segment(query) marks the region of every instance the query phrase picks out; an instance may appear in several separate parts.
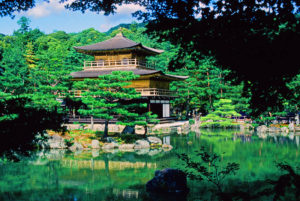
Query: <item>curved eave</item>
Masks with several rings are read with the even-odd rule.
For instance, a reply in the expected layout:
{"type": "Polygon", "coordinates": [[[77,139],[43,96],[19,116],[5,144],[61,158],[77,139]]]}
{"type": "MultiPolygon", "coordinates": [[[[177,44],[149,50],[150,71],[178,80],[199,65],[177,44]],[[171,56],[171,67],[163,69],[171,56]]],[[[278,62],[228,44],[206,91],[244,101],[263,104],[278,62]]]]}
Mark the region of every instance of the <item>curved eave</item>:
{"type": "Polygon", "coordinates": [[[140,44],[137,44],[137,45],[129,47],[118,48],[110,49],[92,49],[82,48],[86,46],[77,47],[73,47],[77,52],[89,55],[104,55],[112,53],[121,52],[119,53],[126,52],[130,52],[134,51],[143,52],[144,54],[151,55],[156,55],[160,54],[165,51],[147,47],[140,44]]]}
{"type": "Polygon", "coordinates": [[[163,75],[169,78],[174,80],[175,81],[181,81],[186,79],[190,77],[188,76],[181,76],[175,75],[165,74],[163,75]]]}

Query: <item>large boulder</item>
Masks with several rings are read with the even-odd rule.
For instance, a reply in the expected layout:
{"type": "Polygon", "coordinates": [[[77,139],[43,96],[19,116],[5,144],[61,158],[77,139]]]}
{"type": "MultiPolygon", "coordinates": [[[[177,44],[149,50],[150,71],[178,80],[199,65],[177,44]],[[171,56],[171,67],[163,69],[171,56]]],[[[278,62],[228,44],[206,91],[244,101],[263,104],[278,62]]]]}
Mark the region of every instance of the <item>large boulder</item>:
{"type": "Polygon", "coordinates": [[[49,147],[51,149],[63,149],[67,148],[67,146],[64,140],[61,136],[57,135],[54,135],[50,137],[48,141],[49,147]]]}
{"type": "Polygon", "coordinates": [[[153,145],[160,144],[161,145],[162,144],[162,140],[160,138],[156,137],[147,137],[147,141],[148,140],[150,144],[155,144],[153,145]]]}
{"type": "Polygon", "coordinates": [[[74,151],[83,150],[84,147],[82,146],[83,145],[77,142],[75,142],[70,148],[69,146],[69,150],[74,151]]]}
{"type": "Polygon", "coordinates": [[[167,168],[168,169],[160,170],[162,171],[158,170],[155,172],[155,177],[146,183],[146,190],[149,192],[158,193],[185,194],[188,192],[186,174],[182,171],[177,169],[173,169],[167,168]]]}
{"type": "Polygon", "coordinates": [[[148,141],[144,140],[137,140],[134,145],[134,149],[145,149],[150,148],[150,145],[148,141]]]}
{"type": "Polygon", "coordinates": [[[100,144],[98,140],[92,140],[91,145],[92,149],[100,149],[100,144]]]}
{"type": "Polygon", "coordinates": [[[127,150],[125,151],[132,150],[133,150],[135,145],[133,144],[121,144],[120,146],[119,144],[119,149],[122,150],[127,150]]]}
{"type": "Polygon", "coordinates": [[[264,125],[260,126],[258,126],[256,130],[257,130],[258,134],[259,133],[267,132],[268,131],[268,127],[264,125]]]}

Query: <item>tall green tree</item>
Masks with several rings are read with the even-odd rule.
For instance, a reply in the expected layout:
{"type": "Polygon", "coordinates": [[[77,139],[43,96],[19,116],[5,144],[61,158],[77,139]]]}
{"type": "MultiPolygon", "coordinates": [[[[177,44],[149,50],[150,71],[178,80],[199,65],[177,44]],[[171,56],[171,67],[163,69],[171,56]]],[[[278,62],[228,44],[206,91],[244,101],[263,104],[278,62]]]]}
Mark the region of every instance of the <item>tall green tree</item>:
{"type": "Polygon", "coordinates": [[[4,49],[3,58],[0,63],[0,65],[3,71],[0,75],[0,87],[1,91],[7,93],[17,95],[23,94],[28,92],[27,83],[28,85],[28,75],[29,73],[24,56],[22,45],[19,41],[14,41],[4,49]]]}
{"type": "Polygon", "coordinates": [[[20,28],[16,31],[19,32],[17,33],[24,34],[30,31],[31,29],[29,25],[30,23],[30,19],[23,16],[18,20],[17,24],[18,23],[19,26],[20,24],[20,28]]]}
{"type": "Polygon", "coordinates": [[[178,108],[182,111],[185,111],[187,116],[191,111],[195,111],[198,113],[206,114],[213,109],[213,105],[215,101],[221,98],[225,98],[232,99],[235,105],[238,112],[248,112],[248,105],[249,99],[247,96],[243,97],[243,84],[237,82],[233,82],[233,78],[229,77],[231,71],[224,70],[217,66],[213,58],[210,57],[200,60],[196,63],[188,58],[187,56],[184,62],[185,62],[185,67],[180,71],[181,75],[183,73],[189,76],[186,80],[179,82],[173,82],[171,89],[178,92],[178,97],[175,98],[173,102],[174,106],[178,108]]]}

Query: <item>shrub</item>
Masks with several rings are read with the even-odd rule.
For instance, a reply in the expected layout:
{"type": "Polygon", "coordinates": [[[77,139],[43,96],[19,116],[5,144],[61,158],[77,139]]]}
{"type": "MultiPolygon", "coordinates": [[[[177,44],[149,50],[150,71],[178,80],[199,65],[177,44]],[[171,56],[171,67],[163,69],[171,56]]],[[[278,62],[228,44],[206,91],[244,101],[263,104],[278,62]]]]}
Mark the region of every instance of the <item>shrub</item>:
{"type": "Polygon", "coordinates": [[[189,122],[190,125],[195,124],[195,120],[194,119],[190,119],[189,122]]]}

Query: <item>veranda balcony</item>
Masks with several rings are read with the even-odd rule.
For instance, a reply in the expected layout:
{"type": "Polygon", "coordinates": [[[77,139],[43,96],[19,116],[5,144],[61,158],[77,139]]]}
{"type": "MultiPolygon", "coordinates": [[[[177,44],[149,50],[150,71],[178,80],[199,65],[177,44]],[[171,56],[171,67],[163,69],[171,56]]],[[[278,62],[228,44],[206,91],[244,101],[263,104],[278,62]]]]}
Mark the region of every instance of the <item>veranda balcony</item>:
{"type": "Polygon", "coordinates": [[[150,88],[137,88],[136,91],[142,94],[140,95],[145,97],[150,96],[157,96],[172,97],[176,97],[177,95],[177,93],[176,92],[164,89],[150,88]]]}
{"type": "Polygon", "coordinates": [[[140,60],[135,58],[136,59],[131,59],[113,60],[106,60],[88,61],[84,61],[84,70],[91,70],[95,69],[95,70],[99,69],[112,68],[120,68],[133,67],[152,68],[152,69],[156,66],[152,64],[151,64],[144,60],[140,60]]]}
{"type": "MultiPolygon", "coordinates": [[[[177,95],[177,93],[173,91],[163,89],[151,88],[136,88],[136,91],[141,94],[142,97],[176,97],[177,95]]],[[[82,96],[85,91],[86,90],[72,90],[68,92],[69,95],[75,97],[82,97],[82,96]]],[[[62,98],[66,96],[68,94],[66,93],[60,93],[59,96],[59,98],[62,98]]]]}

